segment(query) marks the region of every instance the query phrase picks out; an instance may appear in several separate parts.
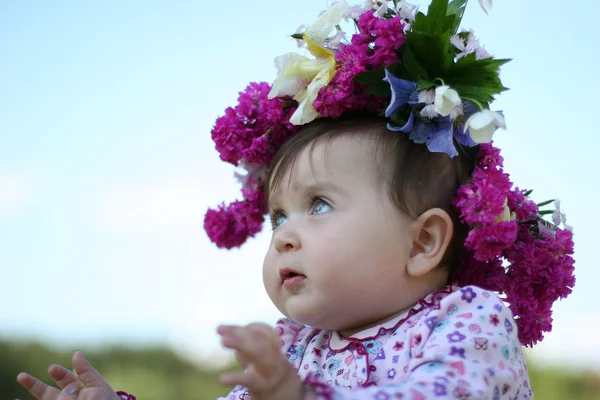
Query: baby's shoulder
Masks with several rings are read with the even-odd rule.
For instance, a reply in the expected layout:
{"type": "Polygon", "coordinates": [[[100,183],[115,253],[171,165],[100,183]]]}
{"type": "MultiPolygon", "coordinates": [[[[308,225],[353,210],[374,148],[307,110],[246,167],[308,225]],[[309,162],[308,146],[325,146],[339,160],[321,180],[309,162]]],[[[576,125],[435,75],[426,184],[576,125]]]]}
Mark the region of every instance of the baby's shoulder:
{"type": "Polygon", "coordinates": [[[502,300],[495,292],[478,287],[478,286],[471,285],[463,287],[453,287],[451,292],[447,292],[435,300],[431,308],[440,312],[444,311],[449,316],[460,315],[460,312],[485,313],[492,311],[499,313],[511,313],[502,300]]]}
{"type": "Polygon", "coordinates": [[[476,303],[487,303],[498,302],[502,303],[502,301],[498,295],[493,291],[487,290],[475,285],[463,286],[465,287],[453,286],[447,290],[434,293],[433,295],[438,298],[440,302],[457,301],[463,302],[467,304],[476,303]],[[438,293],[444,293],[440,296],[435,294],[438,293]]]}
{"type": "Polygon", "coordinates": [[[513,336],[516,340],[516,325],[512,313],[503,301],[495,292],[475,286],[467,286],[463,287],[453,287],[447,290],[434,293],[425,299],[426,307],[423,307],[409,327],[413,332],[423,330],[432,334],[443,331],[447,327],[460,332],[464,331],[470,334],[478,334],[485,333],[490,335],[500,333],[504,335],[513,336]]]}

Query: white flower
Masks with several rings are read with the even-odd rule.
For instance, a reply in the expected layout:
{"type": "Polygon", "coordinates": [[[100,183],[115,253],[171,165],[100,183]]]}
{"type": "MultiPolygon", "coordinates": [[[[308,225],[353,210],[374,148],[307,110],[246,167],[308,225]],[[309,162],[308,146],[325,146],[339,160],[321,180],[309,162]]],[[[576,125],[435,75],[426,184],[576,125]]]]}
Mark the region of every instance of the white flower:
{"type": "Polygon", "coordinates": [[[341,40],[345,38],[346,34],[345,32],[340,30],[341,31],[338,31],[336,35],[331,38],[327,41],[327,46],[330,48],[338,48],[341,42],[341,40]]]}
{"type": "Polygon", "coordinates": [[[468,34],[467,38],[463,39],[457,34],[453,35],[450,40],[451,44],[461,51],[456,57],[457,60],[471,53],[475,52],[477,60],[491,57],[491,55],[483,48],[479,45],[479,41],[474,35],[472,29],[468,34]]]}
{"type": "Polygon", "coordinates": [[[486,49],[480,46],[475,50],[476,58],[478,60],[487,58],[491,58],[492,56],[486,49]]]}
{"type": "Polygon", "coordinates": [[[396,7],[396,11],[400,18],[403,20],[404,24],[403,32],[405,33],[411,30],[412,23],[414,22],[418,8],[416,5],[407,2],[402,0],[397,3],[396,7]]]}
{"type": "Polygon", "coordinates": [[[387,12],[389,7],[388,6],[387,2],[383,2],[379,8],[374,12],[374,15],[379,18],[384,18],[385,13],[387,12]]]}
{"type": "Polygon", "coordinates": [[[478,0],[479,4],[485,13],[488,14],[488,11],[491,10],[492,6],[492,0],[478,0]]]}
{"type": "Polygon", "coordinates": [[[399,1],[396,7],[396,11],[401,18],[409,22],[413,22],[415,18],[417,10],[417,6],[413,4],[409,3],[405,1],[399,1]]]}
{"type": "Polygon", "coordinates": [[[321,15],[313,25],[309,27],[303,37],[309,51],[316,59],[311,59],[296,53],[288,53],[275,59],[275,65],[278,71],[278,75],[269,94],[269,98],[285,96],[292,96],[299,104],[298,108],[289,120],[294,125],[305,124],[319,117],[318,112],[314,109],[313,104],[321,88],[325,87],[331,80],[335,73],[336,62],[333,51],[323,45],[334,27],[339,24],[349,7],[347,1],[343,0],[335,4],[321,15]]]}
{"type": "Polygon", "coordinates": [[[245,159],[241,159],[239,164],[240,169],[245,169],[247,173],[243,174],[238,171],[234,171],[234,177],[241,183],[243,187],[247,189],[254,190],[258,186],[258,182],[266,180],[268,173],[268,167],[263,165],[251,164],[245,159]]]}
{"type": "Polygon", "coordinates": [[[448,116],[454,108],[461,104],[461,100],[457,92],[453,89],[446,85],[440,86],[435,89],[435,99],[434,103],[436,111],[443,116],[448,116]]]}
{"type": "Polygon", "coordinates": [[[464,128],[465,130],[469,130],[470,137],[477,143],[488,143],[490,142],[495,131],[499,128],[506,129],[505,120],[503,116],[498,112],[497,112],[486,109],[471,116],[467,121],[464,128]]]}
{"type": "Polygon", "coordinates": [[[555,207],[555,211],[552,215],[552,220],[554,224],[558,227],[562,223],[566,230],[573,231],[573,227],[569,225],[566,224],[567,220],[566,215],[561,209],[560,204],[560,200],[556,199],[554,202],[555,207]]]}
{"type": "Polygon", "coordinates": [[[418,101],[419,103],[423,103],[429,105],[429,104],[433,104],[435,100],[435,94],[434,90],[430,89],[426,89],[419,92],[418,93],[418,101]]]}
{"type": "Polygon", "coordinates": [[[464,114],[464,109],[462,101],[461,103],[452,110],[449,115],[449,118],[453,121],[459,116],[464,114]]]}
{"type": "Polygon", "coordinates": [[[418,102],[426,105],[420,112],[421,116],[432,119],[438,116],[438,112],[437,112],[434,104],[435,98],[435,91],[432,89],[426,89],[418,92],[418,102]]]}
{"type": "Polygon", "coordinates": [[[377,7],[378,7],[377,0],[365,0],[363,8],[366,11],[371,10],[377,7]]]}
{"type": "Polygon", "coordinates": [[[358,5],[353,5],[355,6],[350,7],[348,11],[344,14],[344,20],[347,21],[351,19],[355,19],[359,17],[366,11],[363,7],[358,5]]]}
{"type": "Polygon", "coordinates": [[[274,64],[278,72],[278,76],[274,83],[268,97],[270,98],[288,96],[294,96],[307,87],[313,78],[321,70],[319,60],[314,60],[297,53],[289,53],[275,58],[274,64]]]}
{"type": "Polygon", "coordinates": [[[562,223],[566,222],[566,216],[565,214],[561,212],[560,205],[560,201],[561,200],[557,199],[554,201],[555,209],[555,210],[552,216],[553,223],[558,226],[562,223]]]}
{"type": "Polygon", "coordinates": [[[428,104],[430,105],[426,105],[420,112],[420,116],[426,117],[432,119],[438,116],[438,112],[436,110],[434,105],[432,104],[428,104]]]}

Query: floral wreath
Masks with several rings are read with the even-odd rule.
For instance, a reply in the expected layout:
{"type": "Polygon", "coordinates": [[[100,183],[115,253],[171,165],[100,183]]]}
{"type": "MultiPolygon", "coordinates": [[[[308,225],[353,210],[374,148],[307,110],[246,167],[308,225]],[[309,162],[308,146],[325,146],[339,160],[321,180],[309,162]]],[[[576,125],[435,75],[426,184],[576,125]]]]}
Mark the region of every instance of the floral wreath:
{"type": "MultiPolygon", "coordinates": [[[[418,11],[416,6],[401,0],[385,1],[367,0],[363,6],[349,6],[345,0],[334,2],[309,28],[302,27],[292,36],[312,57],[290,52],[275,59],[278,75],[274,83],[252,83],[240,94],[237,106],[228,108],[215,124],[211,134],[221,158],[246,172],[236,174],[242,185],[243,199],[207,211],[203,225],[210,239],[221,249],[238,247],[261,230],[267,210],[264,188],[268,168],[277,150],[302,125],[321,117],[336,118],[351,112],[365,112],[386,116],[388,129],[409,135],[410,141],[425,144],[431,152],[443,152],[454,158],[460,150],[473,149],[477,155],[477,162],[469,183],[460,187],[453,203],[461,221],[470,228],[465,244],[466,253],[458,270],[457,284],[474,285],[498,292],[514,314],[522,345],[532,346],[543,339],[543,334],[552,328],[552,303],[570,294],[575,283],[572,233],[557,199],[537,204],[529,198],[531,192],[514,187],[504,170],[500,151],[491,144],[492,136],[498,128],[506,129],[503,112],[489,110],[494,96],[506,90],[499,77],[499,68],[510,60],[494,58],[481,46],[472,31],[458,31],[468,0],[432,0],[426,14],[418,11]],[[348,41],[340,25],[343,20],[354,23],[357,31],[348,41]],[[554,202],[556,210],[540,210],[554,202]],[[551,222],[543,218],[551,213],[551,222]]],[[[477,0],[486,13],[491,9],[491,0],[477,0]]]]}

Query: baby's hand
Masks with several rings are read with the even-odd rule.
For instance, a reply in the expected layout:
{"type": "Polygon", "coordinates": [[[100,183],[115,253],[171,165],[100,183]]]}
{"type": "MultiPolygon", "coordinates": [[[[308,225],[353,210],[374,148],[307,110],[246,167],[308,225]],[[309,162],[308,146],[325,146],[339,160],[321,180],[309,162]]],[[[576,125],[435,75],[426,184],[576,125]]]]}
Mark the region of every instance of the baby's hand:
{"type": "Polygon", "coordinates": [[[91,365],[84,357],[81,352],[75,352],[72,359],[72,364],[77,376],[72,372],[66,368],[59,365],[54,365],[50,366],[48,372],[58,387],[58,389],[47,385],[27,373],[18,374],[17,381],[31,393],[37,400],[120,400],[120,398],[111,387],[91,365]]]}
{"type": "Polygon", "coordinates": [[[241,372],[228,373],[221,375],[221,383],[228,385],[240,385],[249,389],[253,400],[288,400],[303,399],[303,386],[297,372],[287,359],[280,353],[280,339],[270,326],[264,324],[254,323],[244,327],[238,326],[219,326],[217,331],[222,337],[223,346],[236,350],[236,355],[241,364],[245,367],[245,371],[241,372]]]}

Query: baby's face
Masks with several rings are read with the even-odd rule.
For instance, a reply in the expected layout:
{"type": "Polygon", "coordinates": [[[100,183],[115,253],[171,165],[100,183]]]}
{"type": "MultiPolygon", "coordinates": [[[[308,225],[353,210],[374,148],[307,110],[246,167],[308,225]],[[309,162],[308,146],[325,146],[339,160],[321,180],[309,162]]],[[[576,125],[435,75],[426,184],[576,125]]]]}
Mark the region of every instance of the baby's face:
{"type": "Polygon", "coordinates": [[[319,328],[339,330],[352,329],[393,314],[413,304],[407,289],[406,264],[412,247],[413,221],[401,212],[391,203],[386,187],[379,176],[376,164],[373,140],[352,136],[341,136],[330,142],[323,142],[301,152],[295,164],[286,172],[279,186],[270,194],[269,203],[271,217],[274,224],[272,240],[264,261],[263,278],[269,296],[282,313],[300,323],[319,328]]]}

